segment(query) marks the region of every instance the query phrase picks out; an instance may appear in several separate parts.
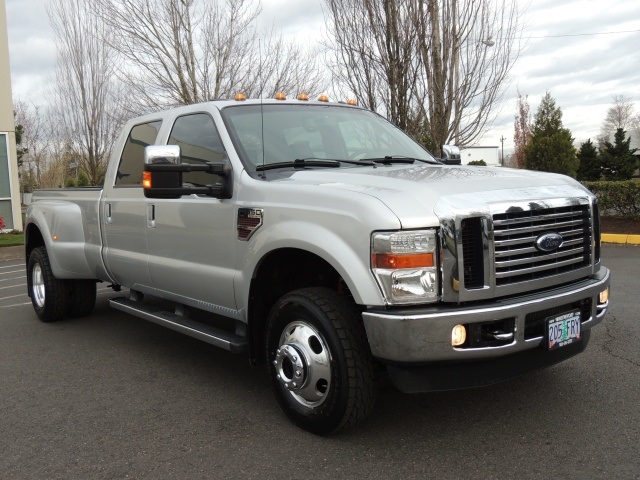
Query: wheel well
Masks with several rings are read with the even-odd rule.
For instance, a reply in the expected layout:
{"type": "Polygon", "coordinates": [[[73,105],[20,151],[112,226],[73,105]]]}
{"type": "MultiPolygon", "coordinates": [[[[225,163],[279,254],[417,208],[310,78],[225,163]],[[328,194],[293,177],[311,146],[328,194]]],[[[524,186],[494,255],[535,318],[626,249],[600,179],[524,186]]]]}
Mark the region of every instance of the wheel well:
{"type": "Polygon", "coordinates": [[[315,287],[325,287],[336,291],[343,295],[351,297],[348,287],[339,274],[329,263],[320,257],[307,251],[296,249],[281,249],[272,252],[262,259],[251,282],[248,310],[248,321],[251,352],[251,359],[253,363],[260,363],[264,361],[262,357],[262,346],[264,338],[267,318],[272,307],[276,301],[288,292],[302,288],[315,287]]]}
{"type": "Polygon", "coordinates": [[[42,246],[46,246],[42,235],[38,227],[34,224],[29,224],[25,230],[26,262],[28,263],[31,252],[36,248],[42,246]]]}

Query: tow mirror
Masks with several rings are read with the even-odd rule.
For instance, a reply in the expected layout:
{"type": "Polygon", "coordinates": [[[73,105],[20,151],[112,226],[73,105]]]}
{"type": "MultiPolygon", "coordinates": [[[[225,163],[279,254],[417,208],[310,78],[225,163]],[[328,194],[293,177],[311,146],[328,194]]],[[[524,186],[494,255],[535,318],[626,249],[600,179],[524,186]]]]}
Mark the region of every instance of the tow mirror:
{"type": "Polygon", "coordinates": [[[460,150],[458,146],[452,145],[442,145],[442,154],[441,162],[447,165],[461,165],[461,159],[460,150]]]}
{"type": "Polygon", "coordinates": [[[226,157],[220,162],[209,162],[202,164],[183,164],[181,160],[181,150],[179,145],[154,146],[145,147],[145,165],[143,175],[143,185],[145,198],[179,198],[184,195],[199,194],[211,196],[217,198],[231,198],[232,190],[231,166],[229,161],[226,157]],[[200,187],[190,186],[183,186],[182,176],[183,172],[194,172],[200,171],[220,176],[224,180],[220,183],[200,187]]]}

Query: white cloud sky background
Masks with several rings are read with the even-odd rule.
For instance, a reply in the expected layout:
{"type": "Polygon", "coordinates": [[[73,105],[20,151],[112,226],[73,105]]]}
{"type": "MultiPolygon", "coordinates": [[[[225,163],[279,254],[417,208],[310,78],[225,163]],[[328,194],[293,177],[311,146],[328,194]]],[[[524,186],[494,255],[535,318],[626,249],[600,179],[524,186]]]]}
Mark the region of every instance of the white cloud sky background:
{"type": "MultiPolygon", "coordinates": [[[[505,136],[505,152],[511,151],[513,143],[513,124],[516,107],[517,92],[528,95],[532,113],[536,111],[541,97],[548,90],[563,110],[563,125],[570,129],[577,143],[595,137],[614,95],[625,95],[635,102],[636,112],[640,111],[640,32],[596,35],[580,35],[590,33],[640,30],[640,0],[614,0],[607,2],[600,0],[531,0],[524,16],[525,25],[524,36],[528,41],[524,51],[510,75],[510,85],[501,102],[500,115],[479,144],[486,146],[500,145],[500,136],[505,136]]],[[[42,105],[46,103],[45,91],[51,81],[56,57],[55,46],[45,7],[46,0],[5,0],[7,16],[13,97],[42,105]]],[[[263,0],[263,8],[259,21],[265,25],[274,25],[288,38],[308,44],[310,39],[320,38],[324,27],[323,4],[321,0],[263,0]]]]}

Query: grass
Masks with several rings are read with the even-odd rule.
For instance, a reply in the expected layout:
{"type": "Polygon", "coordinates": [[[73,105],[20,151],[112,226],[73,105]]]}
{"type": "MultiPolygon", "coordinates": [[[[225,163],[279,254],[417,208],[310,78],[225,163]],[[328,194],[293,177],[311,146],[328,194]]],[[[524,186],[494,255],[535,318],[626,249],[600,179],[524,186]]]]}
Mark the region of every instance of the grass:
{"type": "Polygon", "coordinates": [[[5,234],[0,234],[0,247],[19,246],[24,244],[24,237],[23,233],[16,234],[12,233],[7,233],[5,234]]]}

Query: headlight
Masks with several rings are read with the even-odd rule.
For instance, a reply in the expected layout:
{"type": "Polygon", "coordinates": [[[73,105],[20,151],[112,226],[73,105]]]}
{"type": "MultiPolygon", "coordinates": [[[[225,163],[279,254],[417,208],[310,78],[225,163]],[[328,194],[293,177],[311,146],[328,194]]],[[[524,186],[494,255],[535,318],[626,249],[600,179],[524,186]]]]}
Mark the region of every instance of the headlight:
{"type": "Polygon", "coordinates": [[[375,233],[372,237],[372,245],[371,264],[372,270],[385,296],[385,300],[390,304],[413,304],[437,301],[439,292],[436,255],[437,247],[436,234],[435,230],[423,230],[389,233],[375,233]]]}

